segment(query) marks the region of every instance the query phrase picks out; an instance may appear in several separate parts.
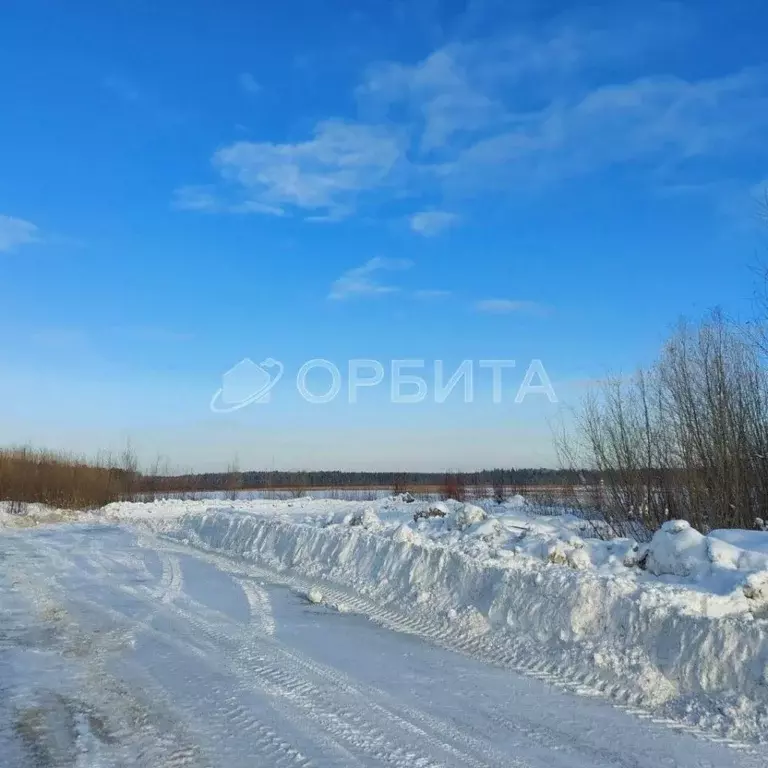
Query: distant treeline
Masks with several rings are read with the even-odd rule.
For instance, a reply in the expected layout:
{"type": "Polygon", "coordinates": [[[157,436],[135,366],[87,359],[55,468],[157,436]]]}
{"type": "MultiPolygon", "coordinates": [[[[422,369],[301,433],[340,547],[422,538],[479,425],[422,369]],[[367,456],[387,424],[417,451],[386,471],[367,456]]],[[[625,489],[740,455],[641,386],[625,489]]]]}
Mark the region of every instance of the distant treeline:
{"type": "Polygon", "coordinates": [[[597,475],[587,470],[563,470],[544,468],[506,469],[498,468],[473,472],[356,472],[332,470],[320,471],[236,471],[169,476],[155,475],[142,475],[138,481],[142,492],[185,491],[222,491],[239,489],[322,488],[391,488],[399,490],[429,486],[443,487],[448,477],[466,486],[510,487],[549,486],[590,484],[598,481],[597,475]]]}
{"type": "Polygon", "coordinates": [[[569,486],[595,483],[598,479],[588,471],[535,468],[486,470],[468,473],[309,471],[240,471],[233,466],[227,472],[173,475],[155,471],[141,472],[137,458],[130,445],[119,455],[103,455],[94,461],[68,454],[24,447],[0,449],[0,501],[12,502],[12,509],[21,512],[25,503],[36,502],[56,507],[77,508],[93,508],[118,500],[142,500],[157,494],[174,493],[236,492],[241,490],[288,491],[301,496],[305,489],[369,490],[384,489],[397,493],[408,491],[438,493],[460,499],[468,488],[493,488],[500,495],[550,486],[569,486]]]}

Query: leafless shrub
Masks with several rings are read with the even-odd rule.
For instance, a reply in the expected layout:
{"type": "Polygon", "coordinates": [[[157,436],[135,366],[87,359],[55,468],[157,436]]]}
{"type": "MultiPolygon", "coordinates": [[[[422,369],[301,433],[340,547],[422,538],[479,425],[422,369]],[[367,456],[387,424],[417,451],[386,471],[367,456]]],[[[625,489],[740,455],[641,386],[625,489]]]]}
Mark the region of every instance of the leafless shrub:
{"type": "Polygon", "coordinates": [[[0,499],[11,501],[16,514],[23,513],[25,503],[39,503],[54,507],[78,509],[98,507],[121,498],[126,488],[131,486],[132,479],[122,467],[108,465],[102,456],[100,464],[90,463],[84,459],[63,454],[22,447],[0,450],[0,499]]]}
{"type": "Polygon", "coordinates": [[[459,474],[455,474],[447,473],[441,490],[441,497],[444,499],[452,499],[463,502],[466,498],[466,489],[465,480],[463,476],[459,474]]]}
{"type": "Polygon", "coordinates": [[[719,527],[750,527],[768,502],[768,382],[757,347],[717,311],[697,327],[682,324],[667,343],[657,364],[627,381],[617,379],[608,382],[587,398],[576,420],[577,447],[567,445],[567,452],[599,470],[601,481],[595,502],[614,534],[644,537],[670,518],[684,518],[703,531],[719,527]]]}
{"type": "Polygon", "coordinates": [[[287,493],[290,498],[300,498],[306,495],[307,491],[306,482],[303,478],[298,478],[296,483],[294,485],[287,489],[287,493]]]}
{"type": "Polygon", "coordinates": [[[231,463],[228,465],[224,485],[226,497],[233,501],[238,498],[238,494],[242,487],[242,476],[239,467],[239,461],[236,455],[231,463]]]}
{"type": "Polygon", "coordinates": [[[119,467],[121,471],[122,489],[122,497],[129,500],[138,501],[140,493],[140,478],[138,458],[129,437],[119,456],[119,467]]]}
{"type": "Polygon", "coordinates": [[[409,490],[405,475],[403,474],[396,474],[393,480],[392,491],[393,495],[397,495],[407,493],[409,490]]]}
{"type": "Polygon", "coordinates": [[[28,506],[26,502],[17,500],[11,500],[7,506],[7,512],[12,515],[19,516],[26,516],[28,510],[28,506]]]}

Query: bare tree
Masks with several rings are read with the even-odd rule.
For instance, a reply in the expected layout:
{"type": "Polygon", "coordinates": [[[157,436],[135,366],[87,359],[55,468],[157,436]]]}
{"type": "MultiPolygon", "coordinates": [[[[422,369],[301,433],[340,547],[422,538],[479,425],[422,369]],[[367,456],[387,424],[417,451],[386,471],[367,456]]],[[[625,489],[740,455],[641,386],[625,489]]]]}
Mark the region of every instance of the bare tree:
{"type": "Polygon", "coordinates": [[[237,500],[238,494],[242,487],[242,475],[239,466],[239,460],[236,453],[231,463],[229,463],[224,483],[225,487],[226,495],[232,501],[237,500]]]}
{"type": "Polygon", "coordinates": [[[629,380],[611,379],[588,397],[576,419],[575,434],[563,443],[571,456],[579,453],[586,465],[596,468],[600,475],[601,515],[615,534],[644,536],[670,517],[684,518],[703,531],[716,527],[752,527],[768,502],[768,381],[759,348],[737,327],[716,311],[697,327],[682,323],[667,343],[657,363],[629,380]]]}

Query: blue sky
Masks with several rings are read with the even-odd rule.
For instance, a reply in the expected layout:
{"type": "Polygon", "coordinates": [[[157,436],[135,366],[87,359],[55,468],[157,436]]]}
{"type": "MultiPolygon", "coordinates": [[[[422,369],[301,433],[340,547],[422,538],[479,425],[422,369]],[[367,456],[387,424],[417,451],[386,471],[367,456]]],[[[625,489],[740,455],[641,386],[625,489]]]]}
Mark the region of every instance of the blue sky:
{"type": "Polygon", "coordinates": [[[179,467],[222,468],[237,454],[243,466],[449,469],[490,465],[553,464],[549,423],[559,409],[541,396],[511,403],[530,359],[541,358],[561,402],[576,402],[587,381],[647,363],[679,315],[696,316],[715,304],[743,317],[751,312],[754,272],[765,246],[754,202],[768,178],[768,64],[765,51],[768,8],[763,2],[598,3],[465,1],[237,2],[106,0],[100,3],[14,0],[4,4],[0,26],[0,234],[3,442],[27,442],[88,452],[119,447],[129,436],[146,461],[161,452],[179,467]],[[504,403],[489,402],[490,377],[476,376],[476,401],[391,405],[386,384],[363,391],[354,406],[342,396],[325,407],[302,402],[291,381],[308,358],[327,358],[345,370],[349,358],[446,360],[446,370],[466,359],[516,359],[504,403]],[[221,415],[207,407],[225,372],[246,356],[258,362],[269,355],[283,362],[286,373],[269,402],[221,415]]]}

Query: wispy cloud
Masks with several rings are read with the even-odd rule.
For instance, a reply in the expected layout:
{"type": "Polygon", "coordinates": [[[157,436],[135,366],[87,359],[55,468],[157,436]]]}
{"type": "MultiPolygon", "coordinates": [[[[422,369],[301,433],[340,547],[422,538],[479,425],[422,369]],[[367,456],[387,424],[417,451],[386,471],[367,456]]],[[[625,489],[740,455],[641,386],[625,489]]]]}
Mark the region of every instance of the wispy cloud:
{"type": "Polygon", "coordinates": [[[182,210],[214,212],[222,209],[221,204],[217,198],[214,187],[188,185],[180,187],[175,190],[172,205],[175,209],[182,210]]]}
{"type": "Polygon", "coordinates": [[[239,75],[238,81],[242,90],[249,94],[253,95],[257,94],[262,90],[261,86],[252,74],[247,72],[244,72],[239,75]]]}
{"type": "Polygon", "coordinates": [[[502,129],[526,102],[555,101],[579,85],[576,77],[589,70],[635,56],[684,35],[680,15],[674,8],[638,11],[630,16],[602,11],[598,14],[585,11],[538,24],[535,31],[501,30],[495,34],[451,43],[437,49],[417,63],[379,62],[369,67],[356,91],[363,111],[384,118],[405,110],[409,121],[418,135],[418,147],[425,155],[447,149],[454,152],[479,132],[502,129]]]}
{"type": "Polygon", "coordinates": [[[28,221],[21,219],[0,214],[0,252],[9,252],[21,246],[39,241],[40,237],[39,230],[37,226],[28,221]]]}
{"type": "Polygon", "coordinates": [[[542,110],[511,116],[504,128],[476,141],[456,154],[455,161],[442,171],[445,178],[451,177],[465,189],[512,184],[519,190],[524,182],[553,183],[570,176],[593,172],[609,166],[641,160],[655,167],[671,168],[693,157],[718,156],[735,152],[760,151],[759,141],[768,127],[768,73],[761,69],[748,69],[727,77],[696,81],[672,77],[642,78],[625,84],[599,86],[576,100],[558,100],[542,110]]]}
{"type": "Polygon", "coordinates": [[[413,231],[424,236],[429,237],[437,235],[459,222],[460,218],[457,214],[445,211],[433,210],[428,211],[423,211],[413,214],[409,220],[410,226],[413,231]]]}
{"type": "Polygon", "coordinates": [[[421,289],[415,291],[413,295],[418,299],[428,300],[435,299],[446,298],[452,295],[452,292],[448,290],[438,289],[421,289]]]}
{"type": "Polygon", "coordinates": [[[319,123],[312,138],[304,142],[279,144],[264,142],[236,142],[217,151],[212,161],[224,179],[235,184],[250,204],[272,208],[290,207],[302,211],[343,217],[354,210],[357,199],[364,192],[383,186],[404,154],[404,146],[398,135],[386,128],[335,120],[319,123]]]}
{"type": "Polygon", "coordinates": [[[546,315],[550,311],[548,307],[537,302],[525,300],[495,299],[485,299],[476,302],[474,306],[477,311],[490,314],[504,314],[523,313],[541,315],[546,315]]]}
{"type": "MultiPolygon", "coordinates": [[[[666,10],[572,14],[528,32],[505,30],[440,47],[419,61],[383,61],[365,68],[356,91],[357,113],[347,119],[320,120],[305,140],[283,143],[240,141],[221,148],[212,163],[243,209],[261,213],[293,212],[314,220],[339,221],[354,213],[366,200],[382,206],[395,197],[435,200],[435,206],[458,211],[463,197],[513,196],[558,185],[569,179],[632,164],[634,176],[650,184],[686,184],[691,160],[740,158],[739,168],[763,167],[767,159],[764,138],[768,130],[768,67],[754,67],[714,77],[696,79],[662,74],[637,77],[642,54],[687,35],[677,4],[663,4],[666,10]]],[[[421,235],[433,235],[458,221],[445,211],[415,211],[410,218],[412,230],[421,235]]],[[[714,181],[703,172],[697,183],[714,181]]],[[[761,178],[756,171],[746,187],[761,178]]]]}
{"type": "Polygon", "coordinates": [[[328,298],[334,300],[342,300],[361,295],[378,295],[394,293],[400,290],[398,287],[380,282],[379,273],[383,271],[392,271],[408,269],[412,266],[412,262],[406,259],[390,259],[379,257],[374,257],[361,266],[347,271],[333,283],[328,298]]]}
{"type": "Polygon", "coordinates": [[[197,186],[192,185],[179,187],[174,193],[172,207],[179,210],[195,211],[213,213],[219,212],[238,213],[258,213],[279,216],[285,215],[285,210],[278,206],[270,205],[253,200],[247,200],[239,202],[230,202],[221,198],[216,188],[212,186],[197,186]]]}
{"type": "Polygon", "coordinates": [[[496,100],[473,86],[461,61],[462,54],[468,50],[466,46],[456,45],[433,52],[424,61],[412,66],[392,62],[379,64],[369,70],[366,79],[356,92],[365,106],[387,110],[393,105],[404,102],[410,110],[411,116],[420,122],[419,148],[425,152],[443,147],[458,133],[476,130],[502,114],[502,107],[496,100]]]}

